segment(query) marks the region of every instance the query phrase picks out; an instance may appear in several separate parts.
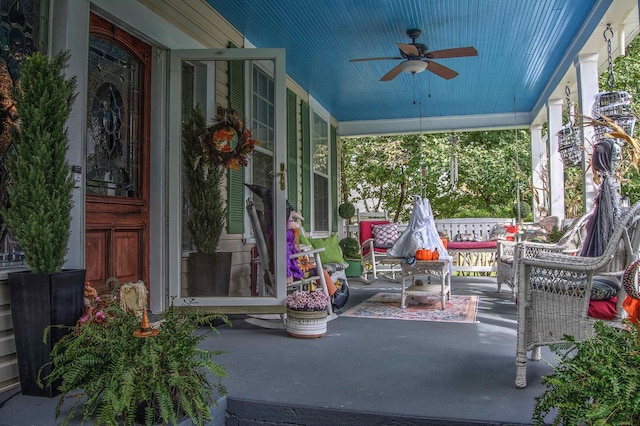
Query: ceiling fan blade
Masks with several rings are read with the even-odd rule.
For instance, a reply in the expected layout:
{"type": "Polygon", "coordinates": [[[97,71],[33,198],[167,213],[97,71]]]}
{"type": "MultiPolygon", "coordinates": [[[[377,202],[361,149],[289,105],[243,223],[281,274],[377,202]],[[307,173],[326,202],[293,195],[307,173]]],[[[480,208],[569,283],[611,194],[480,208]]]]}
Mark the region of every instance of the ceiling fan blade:
{"type": "Polygon", "coordinates": [[[425,56],[427,58],[432,59],[451,58],[460,57],[477,56],[478,54],[477,50],[473,47],[463,47],[459,48],[454,48],[427,52],[425,56]]]}
{"type": "Polygon", "coordinates": [[[370,58],[352,59],[348,61],[351,62],[360,62],[367,61],[380,60],[405,59],[401,57],[378,57],[376,58],[370,58]]]}
{"type": "Polygon", "coordinates": [[[457,76],[459,73],[447,67],[432,61],[427,60],[426,62],[428,63],[427,70],[447,80],[451,79],[457,76]]]}
{"type": "Polygon", "coordinates": [[[379,80],[382,81],[389,81],[393,79],[402,72],[402,66],[403,62],[393,68],[379,80]]]}
{"type": "Polygon", "coordinates": [[[419,53],[417,47],[413,44],[407,44],[397,43],[397,45],[402,52],[407,55],[412,56],[419,56],[419,53]]]}

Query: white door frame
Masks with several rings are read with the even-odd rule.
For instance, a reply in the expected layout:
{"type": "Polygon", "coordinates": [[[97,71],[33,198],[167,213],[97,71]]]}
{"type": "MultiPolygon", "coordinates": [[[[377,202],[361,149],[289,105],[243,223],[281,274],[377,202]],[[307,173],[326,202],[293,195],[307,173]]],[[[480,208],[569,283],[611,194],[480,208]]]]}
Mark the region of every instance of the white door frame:
{"type": "MultiPolygon", "coordinates": [[[[272,297],[200,297],[195,299],[180,297],[181,275],[181,211],[182,207],[181,188],[182,147],[181,138],[181,101],[182,61],[216,61],[249,60],[274,61],[275,134],[273,188],[278,188],[274,192],[274,235],[286,235],[286,188],[280,187],[279,164],[286,165],[286,86],[285,53],[284,49],[181,49],[170,51],[168,121],[169,119],[168,170],[168,253],[169,263],[168,267],[169,297],[176,306],[194,305],[199,307],[214,306],[237,307],[247,307],[247,314],[253,307],[283,306],[286,295],[286,238],[274,238],[274,271],[276,283],[276,294],[272,297]]],[[[240,308],[233,311],[241,313],[240,308]]],[[[214,92],[206,96],[215,96],[214,92]]]]}

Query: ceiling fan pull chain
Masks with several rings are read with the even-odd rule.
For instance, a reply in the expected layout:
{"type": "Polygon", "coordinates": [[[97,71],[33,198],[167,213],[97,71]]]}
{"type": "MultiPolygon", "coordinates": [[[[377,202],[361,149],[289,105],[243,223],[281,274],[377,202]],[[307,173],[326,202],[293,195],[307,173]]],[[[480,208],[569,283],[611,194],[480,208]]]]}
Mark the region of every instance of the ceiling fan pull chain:
{"type": "Polygon", "coordinates": [[[614,35],[613,28],[612,30],[611,24],[607,24],[607,27],[603,33],[604,38],[607,44],[608,66],[608,74],[607,83],[612,90],[615,83],[615,79],[613,67],[612,52],[612,39],[614,35]]]}

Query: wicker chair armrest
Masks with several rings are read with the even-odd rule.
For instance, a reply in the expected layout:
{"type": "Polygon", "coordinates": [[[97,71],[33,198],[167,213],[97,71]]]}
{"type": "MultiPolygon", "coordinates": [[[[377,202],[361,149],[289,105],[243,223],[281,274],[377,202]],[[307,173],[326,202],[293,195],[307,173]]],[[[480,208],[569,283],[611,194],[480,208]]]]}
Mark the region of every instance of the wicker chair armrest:
{"type": "Polygon", "coordinates": [[[568,255],[575,256],[579,253],[581,249],[580,247],[575,247],[577,248],[563,248],[561,251],[561,253],[568,255]]]}
{"type": "Polygon", "coordinates": [[[521,242],[518,246],[518,250],[519,258],[535,258],[541,253],[547,253],[562,252],[563,246],[555,244],[542,243],[530,242],[521,242]]]}
{"type": "Polygon", "coordinates": [[[541,252],[534,258],[522,258],[521,261],[523,264],[545,269],[563,269],[575,271],[581,271],[585,272],[590,271],[595,271],[602,263],[600,258],[575,256],[564,254],[560,252],[548,252],[541,252]]]}
{"type": "Polygon", "coordinates": [[[561,250],[564,246],[553,243],[548,243],[528,241],[524,241],[519,243],[520,244],[527,247],[538,248],[545,251],[556,251],[561,250]]]}
{"type": "Polygon", "coordinates": [[[515,252],[516,244],[518,244],[514,241],[501,240],[497,240],[497,253],[498,259],[504,256],[513,256],[515,252]]]}

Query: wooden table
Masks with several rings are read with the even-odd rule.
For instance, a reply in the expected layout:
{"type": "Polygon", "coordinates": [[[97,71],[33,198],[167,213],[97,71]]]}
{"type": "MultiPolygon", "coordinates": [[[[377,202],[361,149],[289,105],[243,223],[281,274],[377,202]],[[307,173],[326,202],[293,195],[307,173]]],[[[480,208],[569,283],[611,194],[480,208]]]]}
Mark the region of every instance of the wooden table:
{"type": "Polygon", "coordinates": [[[396,264],[401,265],[402,277],[401,308],[406,308],[406,296],[439,296],[441,301],[441,309],[444,310],[446,301],[450,298],[451,292],[451,265],[449,261],[436,261],[416,260],[414,264],[410,265],[402,259],[393,259],[386,259],[381,263],[396,264]],[[419,275],[426,275],[435,276],[440,278],[440,284],[431,284],[415,285],[415,277],[419,275]],[[406,286],[407,279],[411,277],[411,286],[406,286]]]}

